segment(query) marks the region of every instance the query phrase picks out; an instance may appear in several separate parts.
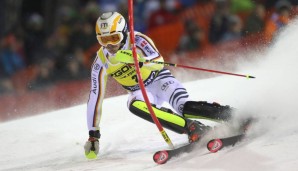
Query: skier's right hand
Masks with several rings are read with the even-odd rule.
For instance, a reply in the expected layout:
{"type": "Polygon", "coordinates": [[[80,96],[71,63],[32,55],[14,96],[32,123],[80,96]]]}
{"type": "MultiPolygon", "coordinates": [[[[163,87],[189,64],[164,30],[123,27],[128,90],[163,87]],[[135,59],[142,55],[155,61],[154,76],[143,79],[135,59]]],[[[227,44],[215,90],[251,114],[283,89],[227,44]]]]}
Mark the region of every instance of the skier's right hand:
{"type": "Polygon", "coordinates": [[[99,130],[95,131],[91,130],[90,132],[89,130],[89,138],[87,142],[86,142],[84,146],[85,154],[86,158],[90,159],[94,159],[97,158],[97,155],[99,151],[99,141],[100,135],[99,130]]]}

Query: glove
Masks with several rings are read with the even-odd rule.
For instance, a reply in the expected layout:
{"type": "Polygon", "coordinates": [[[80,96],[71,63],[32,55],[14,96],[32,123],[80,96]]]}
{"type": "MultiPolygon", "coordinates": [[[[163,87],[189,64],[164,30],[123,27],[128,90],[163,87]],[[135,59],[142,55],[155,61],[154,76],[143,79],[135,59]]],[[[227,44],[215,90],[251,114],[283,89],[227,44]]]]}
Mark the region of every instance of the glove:
{"type": "Polygon", "coordinates": [[[87,142],[86,142],[84,146],[85,154],[86,158],[91,159],[96,159],[97,157],[97,155],[99,151],[99,142],[100,134],[99,130],[94,131],[92,130],[90,131],[89,132],[89,138],[87,142]]]}
{"type": "MultiPolygon", "coordinates": [[[[121,50],[117,52],[115,56],[115,60],[119,62],[131,64],[135,63],[134,62],[134,60],[133,55],[131,50],[121,50]]],[[[139,62],[144,62],[146,61],[145,58],[141,57],[137,54],[137,59],[138,57],[139,62]]]]}

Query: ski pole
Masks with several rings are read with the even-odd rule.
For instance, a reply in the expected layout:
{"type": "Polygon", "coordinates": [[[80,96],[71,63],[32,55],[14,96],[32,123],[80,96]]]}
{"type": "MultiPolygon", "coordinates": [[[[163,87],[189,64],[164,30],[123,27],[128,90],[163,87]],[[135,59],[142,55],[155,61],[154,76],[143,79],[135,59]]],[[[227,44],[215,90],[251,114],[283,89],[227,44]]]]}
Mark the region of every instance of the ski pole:
{"type": "Polygon", "coordinates": [[[256,78],[256,77],[248,75],[237,74],[233,73],[220,71],[208,69],[201,68],[189,66],[177,64],[165,62],[154,61],[148,60],[142,60],[142,62],[145,62],[159,64],[164,64],[165,66],[169,66],[178,67],[191,69],[204,71],[209,72],[217,73],[222,74],[237,76],[241,77],[245,77],[249,79],[250,78],[256,78]]]}

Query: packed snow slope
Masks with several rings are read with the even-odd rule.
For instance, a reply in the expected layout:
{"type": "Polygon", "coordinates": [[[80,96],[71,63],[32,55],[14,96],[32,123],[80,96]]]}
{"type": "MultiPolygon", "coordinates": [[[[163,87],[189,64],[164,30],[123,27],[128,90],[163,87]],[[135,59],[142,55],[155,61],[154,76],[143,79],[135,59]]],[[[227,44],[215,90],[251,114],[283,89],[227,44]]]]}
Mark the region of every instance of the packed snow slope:
{"type": "MultiPolygon", "coordinates": [[[[67,109],[0,124],[0,170],[114,170],[125,171],[156,170],[169,170],[173,171],[196,170],[208,171],[212,170],[241,171],[278,171],[282,170],[291,171],[298,171],[298,152],[297,148],[298,140],[298,114],[297,110],[298,94],[298,81],[297,77],[298,71],[298,22],[294,21],[280,35],[268,51],[256,52],[247,55],[254,56],[256,60],[248,62],[238,62],[238,73],[248,73],[256,77],[256,79],[249,79],[231,76],[225,76],[185,83],[192,99],[197,100],[217,101],[223,104],[228,104],[238,109],[237,115],[253,115],[260,119],[249,132],[247,139],[233,148],[228,148],[214,154],[209,154],[203,144],[197,148],[194,152],[175,158],[164,165],[156,165],[151,158],[156,150],[168,148],[155,125],[147,122],[131,114],[126,107],[127,95],[106,99],[103,106],[104,113],[101,124],[100,156],[95,160],[86,160],[84,155],[83,146],[88,137],[85,114],[86,110],[86,104],[67,109]]],[[[187,142],[187,137],[183,135],[178,135],[170,131],[167,131],[174,145],[178,146],[187,142]]]]}

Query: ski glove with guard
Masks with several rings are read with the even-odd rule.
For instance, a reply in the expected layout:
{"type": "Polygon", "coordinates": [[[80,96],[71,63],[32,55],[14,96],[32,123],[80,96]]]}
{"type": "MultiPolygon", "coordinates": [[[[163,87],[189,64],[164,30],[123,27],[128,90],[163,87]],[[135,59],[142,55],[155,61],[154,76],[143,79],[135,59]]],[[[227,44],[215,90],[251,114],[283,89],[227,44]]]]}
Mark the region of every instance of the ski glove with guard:
{"type": "Polygon", "coordinates": [[[100,134],[99,130],[93,131],[94,130],[90,130],[89,133],[89,138],[87,142],[86,142],[84,146],[85,152],[85,154],[86,158],[90,159],[94,159],[97,158],[97,155],[99,151],[99,142],[100,134]]]}

